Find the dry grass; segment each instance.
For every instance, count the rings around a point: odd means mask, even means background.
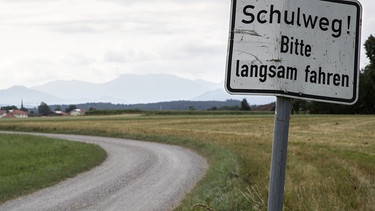
[[[235,182],[221,192],[233,195],[227,198],[231,201],[213,199],[212,206],[216,210],[235,209],[249,209],[249,202],[253,210],[265,210],[267,199],[274,119],[272,115],[180,115],[162,116],[106,116],[102,117],[56,118],[0,121],[0,128],[11,130],[44,131],[48,132],[71,133],[151,139],[184,145],[199,150],[199,145],[190,143],[205,143],[227,149],[233,153],[233,165],[230,175],[215,175]],[[290,124],[287,169],[284,203],[284,210],[375,210],[374,192],[375,176],[375,116],[333,116],[293,115]],[[209,158],[215,152],[206,152],[202,149],[200,153]],[[215,163],[211,160],[212,168],[220,168],[220,162]],[[220,207],[219,203],[232,203],[237,205]],[[204,184],[210,181],[205,181],[200,185],[208,189]],[[196,191],[203,191],[198,188]]]

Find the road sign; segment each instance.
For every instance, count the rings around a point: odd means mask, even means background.
[[[354,104],[358,97],[359,65],[360,37],[362,8],[359,2],[346,0],[269,0],[265,1],[253,0],[232,0],[230,29],[226,71],[226,80],[225,85],[228,92],[232,94],[253,94],[272,95],[345,104]]]

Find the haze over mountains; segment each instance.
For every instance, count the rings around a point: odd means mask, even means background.
[[[16,86],[6,89],[0,91],[0,105],[20,105],[22,99],[25,107],[33,107],[39,105],[42,101],[50,105],[55,104],[75,104],[91,102],[110,102],[116,104],[126,104],[147,103],[171,101],[185,100],[200,101],[206,101],[211,100],[224,101],[228,99],[241,99],[246,98],[250,104],[255,105],[267,104],[274,101],[274,97],[248,96],[241,96],[229,95],[224,89],[223,83],[214,83],[202,80],[191,80],[171,75],[162,74],[138,75],[126,74],[118,77],[118,78],[108,82],[99,84],[80,81],[76,80],[66,81],[60,80],[47,83],[43,85],[28,88],[23,86]]]

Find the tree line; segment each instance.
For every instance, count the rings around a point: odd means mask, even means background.
[[[53,107],[55,108],[51,109],[51,106],[47,105],[47,103],[43,102],[41,102],[37,109],[39,115],[46,116],[50,115],[52,111],[64,111],[59,105],[55,106]],[[70,105],[64,109],[67,114],[75,109],[77,109],[77,106],[75,105]]]
[[[72,105],[49,105],[45,102],[41,102],[40,105],[34,108],[23,109],[28,112],[30,116],[48,116],[55,115],[55,111],[61,111],[67,113],[74,110],[78,108],[84,110],[88,112],[93,112],[106,110],[110,111],[137,110],[152,110],[156,111],[165,110],[165,111],[172,110],[191,111],[214,110],[243,110],[241,111],[251,110],[253,106],[250,106],[245,97],[242,101],[238,100],[214,101],[180,101],[160,102],[156,103],[134,104],[123,104],[101,103],[87,103]],[[14,105],[12,106],[7,106],[1,107],[2,110],[6,110],[19,109]]]

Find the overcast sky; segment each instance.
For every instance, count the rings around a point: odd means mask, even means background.
[[[79,80],[99,83],[111,80],[122,74],[139,74],[162,73],[171,74],[191,79],[202,79],[215,82],[223,82],[225,75],[225,65],[229,24],[230,0],[0,0],[0,70],[1,76],[0,90],[16,85],[33,86],[56,80]],[[363,10],[363,20],[362,43],[366,40],[370,34],[375,34],[375,0],[362,0]],[[369,63],[362,49],[361,67]]]

